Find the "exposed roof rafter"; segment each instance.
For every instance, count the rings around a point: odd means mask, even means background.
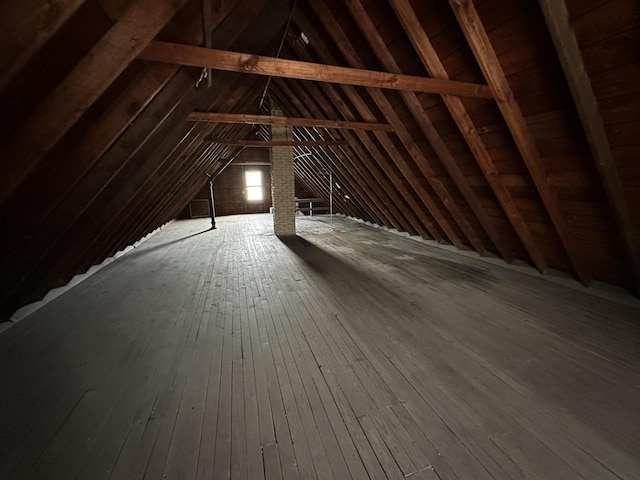
[[[529,129],[495,52],[473,3],[468,0],[449,0],[458,22],[493,93],[498,106],[537,189],[576,273],[581,282],[586,285],[590,284],[591,276],[586,267],[584,259],[560,205],[556,192],[550,184],[534,139]]]
[[[466,108],[460,98],[444,94],[442,98],[484,175],[505,212],[506,217],[509,221],[523,244],[537,269],[543,274],[547,269],[548,264],[522,216],[511,194],[499,176],[496,167],[483,142]],[[408,0],[391,0],[390,3],[426,69],[435,78],[449,78],[446,70],[425,32]],[[469,202],[474,211],[482,208],[478,199]],[[483,219],[481,212],[475,212],[483,226],[489,219]]]
[[[566,77],[581,122],[605,190],[613,211],[624,245],[635,281],[635,291],[640,293],[640,234],[635,227],[624,194],[623,186],[611,150],[595,96],[574,34],[570,27],[569,16],[564,0],[538,0]]]
[[[63,81],[48,97],[13,137],[11,141],[0,154],[5,159],[0,191],[0,201],[4,200],[35,167],[40,161],[110,85],[117,77],[172,18],[187,0],[137,0],[132,3],[124,14]]]

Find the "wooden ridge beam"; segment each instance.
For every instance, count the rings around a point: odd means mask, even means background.
[[[495,99],[510,132],[523,159],[551,220],[560,238],[565,250],[580,281],[586,286],[590,283],[591,277],[579,248],[562,209],[555,191],[549,181],[533,137],[516,100],[500,63],[477,12],[471,0],[449,0],[450,5],[478,63],[494,95]]]
[[[519,211],[516,203],[508,189],[501,180],[496,167],[487,149],[464,104],[458,96],[443,95],[442,98],[452,117],[466,141],[468,146],[504,211],[506,217],[538,270],[543,273],[547,270],[548,265],[528,226]],[[390,3],[423,64],[431,76],[435,78],[449,78],[446,70],[408,0],[391,0]],[[480,222],[484,224],[479,216]]]
[[[233,146],[258,147],[298,146],[313,147],[342,146],[347,146],[350,144],[346,141],[339,140],[329,141],[312,141],[290,140],[277,140],[273,141],[233,139],[222,138],[213,136],[209,136],[205,139],[210,142]]]
[[[392,125],[374,122],[363,122],[323,119],[305,118],[283,117],[264,115],[215,113],[211,112],[192,112],[186,119],[190,121],[218,123],[231,123],[250,124],[273,125],[281,125],[305,127],[316,127],[338,129],[369,130],[393,131]]]
[[[581,122],[619,230],[634,279],[634,291],[640,294],[640,235],[635,228],[624,193],[623,187],[594,94],[575,35],[570,26],[569,14],[564,0],[538,0],[570,89]]]
[[[179,10],[186,0],[136,0],[129,7],[124,14],[115,24],[42,103],[18,130],[0,154],[4,160],[0,185],[0,203],[9,196],[22,181],[75,123],[93,104],[98,98]]]
[[[0,91],[4,88],[41,47],[52,37],[75,11],[83,4],[85,0],[53,0],[46,2],[39,0],[22,0],[2,2],[2,15],[0,15],[0,45],[2,45],[2,52],[0,56]]]
[[[363,69],[308,63],[299,61],[204,48],[165,42],[153,41],[139,54],[139,58],[145,60],[199,67],[209,67],[215,69],[242,73],[334,83],[398,90],[406,90],[439,94],[448,94],[481,98],[492,98],[488,86],[484,85],[449,80],[445,81],[429,78],[394,74]]]

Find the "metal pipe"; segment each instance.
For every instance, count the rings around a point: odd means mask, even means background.
[[[214,198],[214,185],[212,175],[206,174],[208,178],[209,192],[209,209],[211,220],[211,230],[216,229],[215,203]]]
[[[204,44],[206,48],[212,48],[212,22],[211,15],[212,11],[211,0],[203,0],[202,6],[203,28],[203,32]],[[210,89],[212,85],[212,72],[211,68],[206,68],[207,85]]]
[[[242,147],[239,151],[234,154],[221,168],[217,171],[213,177],[214,180],[232,163],[234,159],[238,157],[240,154],[246,147]]]
[[[329,171],[330,191],[330,224],[332,227],[333,219],[333,188],[332,173],[330,169]]]

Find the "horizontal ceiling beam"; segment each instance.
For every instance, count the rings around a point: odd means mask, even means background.
[[[138,57],[144,60],[244,73],[314,81],[388,89],[483,98],[493,98],[491,91],[487,85],[449,80],[429,78],[329,65],[319,64],[227,51],[156,41],[149,44]]]
[[[304,146],[309,147],[340,146],[347,146],[350,144],[346,141],[307,141],[285,140],[280,141],[244,140],[234,140],[221,138],[212,136],[208,136],[205,140],[215,143],[227,145],[251,147],[267,147],[290,146],[296,146],[300,147]]]
[[[200,122],[219,123],[255,124],[270,125],[280,125],[304,127],[312,127],[342,129],[360,130],[393,131],[392,126],[384,123],[368,122],[346,121],[323,119],[284,117],[262,115],[244,114],[221,113],[205,112],[192,112],[187,118],[187,120]]]

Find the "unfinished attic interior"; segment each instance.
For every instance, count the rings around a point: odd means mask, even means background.
[[[0,0],[0,479],[416,479],[431,480],[640,479],[640,2],[630,0]]]

